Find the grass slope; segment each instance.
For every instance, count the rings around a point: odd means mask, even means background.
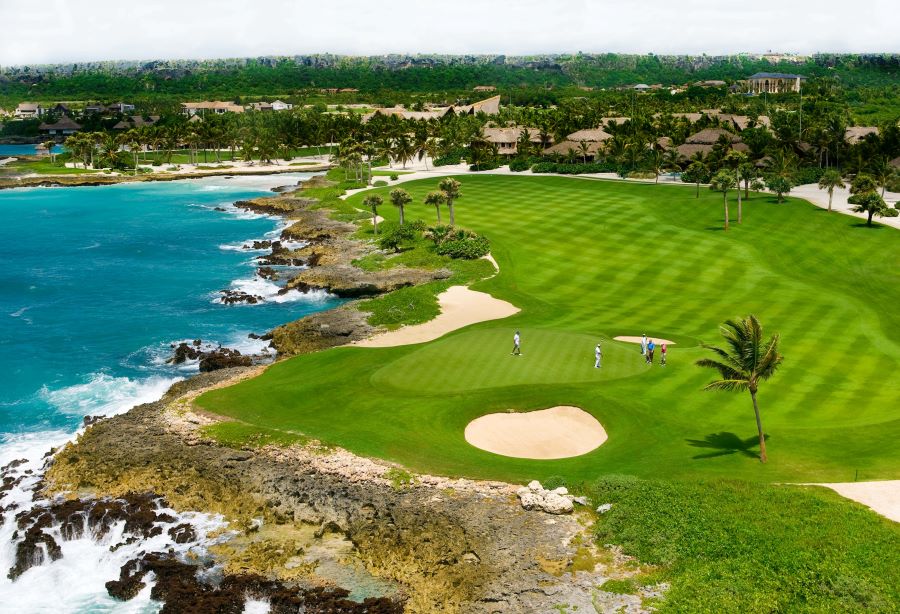
[[[900,478],[900,395],[890,381],[900,362],[900,241],[892,228],[862,228],[858,219],[826,212],[798,199],[781,204],[756,194],[744,203],[744,223],[723,233],[721,195],[705,192],[696,200],[692,188],[546,177],[461,176],[463,198],[456,204],[457,223],[489,236],[501,273],[474,286],[523,308],[516,317],[473,326],[427,344],[389,349],[340,348],[276,364],[256,379],[205,394],[198,401],[204,408],[264,428],[302,433],[361,453],[400,462],[415,470],[518,481],[560,474],[574,483],[612,472],[648,477],[725,476],[764,481],[848,481],[854,479]],[[536,409],[559,404],[578,405],[595,415],[609,432],[609,441],[588,456],[554,461],[508,459],[475,449],[464,442],[463,429],[472,418],[495,411]],[[771,461],[763,466],[755,459],[755,428],[749,396],[701,391],[713,374],[696,368],[692,362],[706,353],[697,344],[718,341],[717,326],[727,317],[756,313],[770,332],[780,332],[786,361],[778,375],[761,390],[760,401]],[[675,340],[667,368],[645,366],[635,346],[611,341],[614,335],[643,333]],[[434,209],[420,203],[438,180],[404,183],[414,199],[406,218],[433,221]],[[513,329],[522,330],[524,357],[509,357]],[[594,342],[605,339],[604,369],[592,370]],[[378,210],[387,219],[396,219],[394,207]],[[360,207],[363,195],[353,195],[346,205]]]

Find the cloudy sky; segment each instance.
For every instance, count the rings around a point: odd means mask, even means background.
[[[896,0],[663,0],[427,0],[380,2],[369,0],[150,0],[139,2],[44,0],[40,2],[0,0],[0,65],[98,60],[233,57],[327,52],[362,55],[390,53],[490,53],[521,54],[558,52],[719,53],[774,51],[808,53],[817,51],[900,52],[900,13]]]

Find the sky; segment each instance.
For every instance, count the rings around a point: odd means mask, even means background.
[[[367,0],[149,0],[141,2],[46,0],[39,2],[0,0],[0,66],[111,60],[222,58],[319,53],[374,55],[389,53],[507,54],[520,55],[548,53],[601,52],[677,54],[725,54],[745,52],[900,52],[900,12],[896,0],[591,0],[425,0],[378,2]]]

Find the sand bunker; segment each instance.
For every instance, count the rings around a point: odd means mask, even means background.
[[[583,455],[597,448],[606,441],[607,435],[601,424],[591,415],[579,408],[570,406],[558,406],[547,409],[522,413],[498,413],[482,416],[469,423],[465,430],[465,438],[468,443],[483,450],[504,456],[533,459],[558,459]]]
[[[441,313],[431,321],[422,324],[407,326],[394,331],[386,332],[358,342],[354,345],[361,347],[390,347],[427,342],[438,338],[450,332],[475,323],[508,317],[519,312],[518,308],[508,302],[497,299],[488,294],[471,290],[465,286],[453,286],[438,296]]]
[[[643,337],[637,336],[616,336],[613,340],[625,342],[640,344]],[[658,345],[664,343],[668,345],[675,345],[675,342],[669,340],[656,337],[648,337],[648,341],[652,339],[654,343]]]
[[[896,522],[900,522],[900,479],[891,481],[858,482],[848,483],[825,483],[816,485],[830,488],[845,497],[867,506],[879,514]]]

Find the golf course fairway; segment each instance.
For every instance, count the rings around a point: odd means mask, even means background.
[[[611,473],[668,478],[730,477],[758,481],[832,482],[900,478],[900,389],[895,380],[900,361],[900,235],[890,227],[866,227],[861,220],[818,208],[805,201],[753,193],[743,203],[743,224],[736,224],[736,193],[730,192],[732,226],[724,232],[722,194],[703,189],[697,199],[693,186],[666,186],[557,177],[460,175],[462,198],[455,203],[457,224],[488,236],[500,274],[471,286],[522,309],[511,317],[470,326],[423,344],[384,348],[343,347],[278,362],[254,379],[205,393],[196,401],[203,409],[238,420],[247,427],[307,436],[360,454],[394,461],[420,472],[515,481],[561,476],[572,482]],[[587,455],[555,460],[533,460],[496,455],[473,447],[464,438],[465,425],[485,414],[543,409],[561,405],[579,407],[598,419],[609,439]],[[709,354],[699,343],[720,344],[719,324],[752,313],[761,320],[766,335],[780,333],[784,363],[772,380],[761,383],[759,401],[770,462],[761,464],[750,395],[702,390],[716,375],[693,364]],[[672,340],[667,367],[645,364],[637,345],[613,340],[614,336],[645,334]],[[438,178],[403,183],[414,199],[405,218],[434,224],[434,208],[421,203]],[[389,205],[388,188],[375,189],[386,199],[378,213],[394,221],[398,211]],[[522,335],[522,357],[510,356],[514,330]],[[603,345],[603,368],[594,370],[594,345]],[[348,203],[361,208],[366,192],[350,197]]]

